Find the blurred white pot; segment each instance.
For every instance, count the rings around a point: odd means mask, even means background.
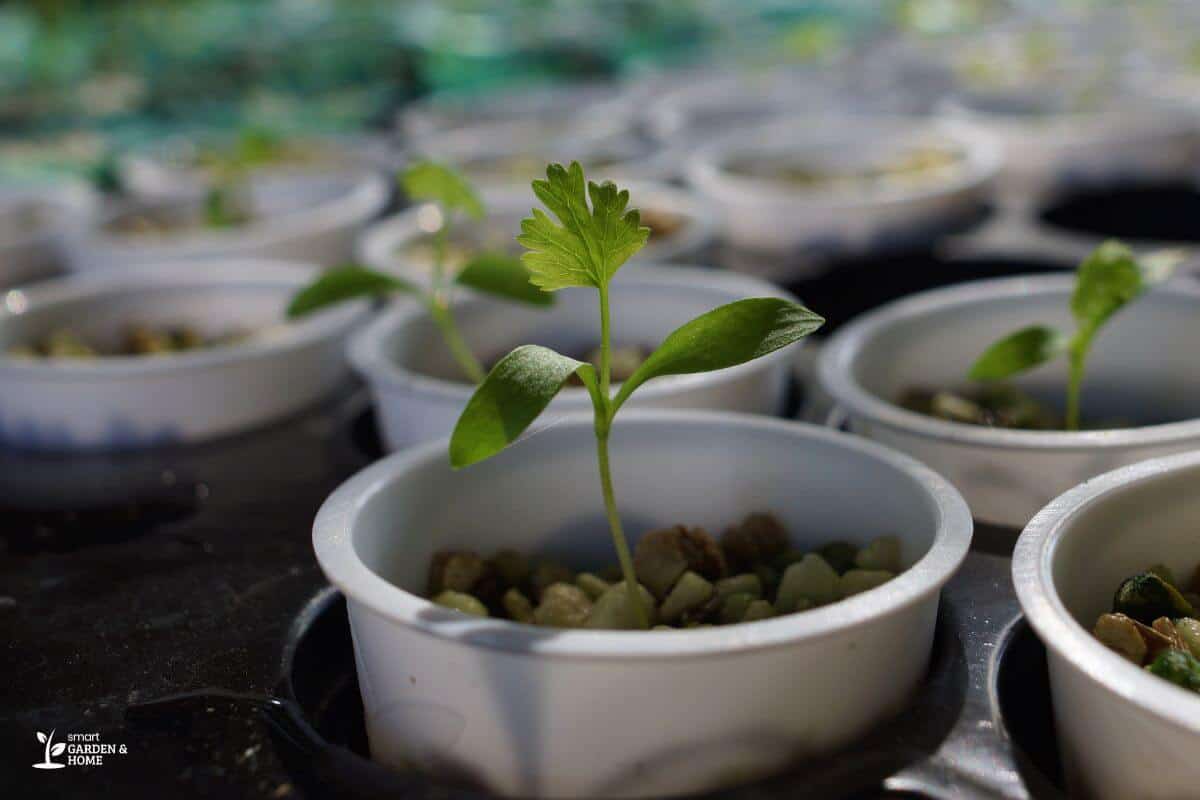
[[[927,292],[888,304],[840,329],[822,349],[818,371],[822,387],[842,409],[851,430],[905,451],[947,477],[964,494],[977,519],[1019,529],[1052,498],[1075,485],[1107,470],[1156,456],[1200,447],[1200,370],[1187,343],[1200,336],[1200,288],[1182,280],[1157,287],[1117,314],[1096,339],[1089,357],[1082,399],[1084,419],[1181,420],[1132,428],[1075,432],[1010,430],[945,421],[904,409],[896,401],[907,388],[955,389],[965,384],[968,367],[996,339],[1021,327],[1038,323],[1073,329],[1068,303],[1076,279],[1071,275],[998,279]],[[1065,359],[1039,368],[1012,382],[1043,400],[1060,405],[1066,384]]]
[[[696,151],[687,163],[687,179],[718,217],[725,239],[732,247],[773,256],[764,260],[765,276],[781,281],[798,277],[807,261],[835,256],[859,255],[928,237],[973,218],[990,197],[991,183],[1000,165],[1000,151],[991,138],[960,125],[938,124],[907,118],[877,118],[867,116],[814,122],[800,118],[781,120],[759,128],[739,131]],[[737,165],[757,160],[772,161],[834,175],[873,165],[924,147],[945,151],[952,159],[945,167],[902,179],[887,178],[873,183],[855,180],[840,184],[791,185],[774,175],[778,169],[768,169],[762,177],[737,171]]]
[[[363,227],[381,211],[389,198],[390,186],[382,176],[371,172],[306,172],[274,171],[255,175],[250,182],[250,206],[255,217],[245,225],[230,228],[192,227],[177,231],[131,233],[114,230],[112,226],[127,215],[140,213],[139,206],[117,209],[68,242],[68,255],[72,270],[81,271],[214,258],[281,259],[331,266],[351,258],[356,236]],[[151,213],[176,211],[195,218],[194,199],[147,201],[143,208]]]
[[[621,187],[630,189],[631,204],[643,211],[643,224],[653,224],[655,216],[673,221],[678,227],[667,235],[653,237],[634,257],[636,263],[685,261],[700,255],[712,243],[716,223],[703,204],[686,191],[659,184],[639,183]],[[428,285],[431,277],[432,253],[430,233],[422,228],[428,214],[423,204],[404,210],[368,228],[359,240],[358,259],[372,268],[396,274],[421,285]],[[530,189],[494,188],[481,193],[488,215],[483,222],[459,221],[452,232],[457,231],[475,252],[501,250],[517,255],[522,250],[515,240],[522,218],[529,217],[532,207],[542,207]]]
[[[89,188],[79,183],[62,184],[7,185],[0,188],[0,287],[16,286],[59,273],[64,269],[64,247],[68,239],[87,227],[96,210],[97,198]]]
[[[28,289],[9,291],[0,310],[0,440],[9,446],[46,450],[118,449],[197,441],[250,428],[290,414],[322,398],[349,377],[344,352],[346,337],[366,317],[366,305],[357,302],[290,324],[282,323],[290,296],[316,274],[311,264],[241,261],[158,265],[63,278]],[[161,356],[109,356],[90,359],[35,359],[2,355],[11,346],[30,343],[56,329],[67,328],[87,341],[118,342],[123,327],[136,323],[158,326],[189,326],[210,337],[246,330],[251,338],[234,344]]]
[[[439,330],[423,307],[403,300],[355,336],[350,347],[350,363],[370,386],[386,446],[392,451],[449,434],[476,387],[465,381],[442,341]],[[628,265],[611,284],[613,344],[655,347],[675,328],[716,307],[743,298],[761,296],[791,297],[765,281],[719,271],[674,266]],[[543,310],[483,296],[465,297],[454,306],[455,318],[466,341],[486,366],[520,344],[541,344],[582,359],[599,343],[599,316],[595,289],[575,287],[556,292],[556,305]],[[785,401],[793,348],[785,348],[758,360],[715,372],[666,377],[646,383],[630,400],[630,406],[717,409],[768,414],[779,413]],[[552,401],[548,414],[592,408],[586,388],[567,387]]]

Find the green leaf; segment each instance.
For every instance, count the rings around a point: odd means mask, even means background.
[[[547,166],[547,179],[533,181],[534,192],[548,210],[559,219],[557,224],[543,211],[534,208],[531,217],[523,220],[518,241],[530,251],[521,256],[532,274],[531,282],[548,292],[570,286],[605,286],[621,266],[646,243],[650,230],[640,224],[640,213],[635,209],[627,209],[630,194],[609,181],[599,184],[585,181],[583,170],[579,162],[572,162],[568,169],[556,163]]]
[[[1078,324],[1081,335],[1090,335],[1117,311],[1140,294],[1145,288],[1141,272],[1131,250],[1122,243],[1110,240],[1103,243],[1083,261],[1078,269],[1075,291],[1071,299],[1071,310]]]
[[[457,423],[451,437],[449,451],[451,464],[454,469],[465,467],[493,456],[517,439],[546,407],[572,374],[578,375],[592,394],[594,403],[600,400],[594,367],[541,346],[525,345],[515,349],[498,362],[472,396]]]
[[[217,229],[235,227],[245,221],[245,216],[238,211],[235,195],[236,188],[224,182],[220,182],[209,189],[206,193],[204,199],[204,220],[206,226]]]
[[[971,380],[984,381],[1000,380],[1036,367],[1061,355],[1067,350],[1068,337],[1059,330],[1047,326],[1035,325],[1017,331],[996,341],[977,359],[970,369],[968,376]]]
[[[816,330],[825,322],[823,318],[801,305],[781,298],[751,298],[734,302],[714,309],[686,323],[667,336],[662,343],[622,385],[613,405],[617,409],[638,386],[655,377],[713,371],[756,359],[795,342]]]
[[[481,253],[472,258],[454,279],[457,283],[477,291],[533,305],[546,306],[553,304],[555,297],[530,283],[530,272],[519,259],[503,253]]]
[[[392,292],[416,292],[416,286],[402,279],[355,265],[345,265],[324,272],[312,283],[298,292],[291,300],[286,313],[289,318],[295,318],[333,304],[356,298],[378,296]]]
[[[410,199],[437,203],[448,214],[461,210],[474,220],[482,219],[485,214],[483,203],[468,180],[450,167],[429,161],[418,161],[403,171],[398,179],[402,188]]]
[[[241,131],[231,153],[231,158],[242,166],[255,166],[272,163],[280,159],[287,149],[284,137],[277,132],[260,126],[248,126]]]

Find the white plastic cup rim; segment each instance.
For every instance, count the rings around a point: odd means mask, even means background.
[[[1012,575],[1016,594],[1027,619],[1041,640],[1061,658],[1096,683],[1140,709],[1190,733],[1200,733],[1200,699],[1137,667],[1101,643],[1077,622],[1063,603],[1054,584],[1052,567],[1057,548],[1070,533],[1071,523],[1108,493],[1145,483],[1172,472],[1200,466],[1200,452],[1189,452],[1140,462],[1102,474],[1057,497],[1031,520],[1018,540],[1013,554]]]
[[[861,316],[831,337],[821,352],[817,371],[822,385],[835,401],[849,412],[879,425],[934,440],[976,447],[1066,452],[1167,444],[1200,436],[1200,418],[1132,428],[1089,431],[1034,431],[998,428],[946,421],[906,409],[867,390],[853,375],[852,365],[864,345],[877,331],[903,319],[918,317],[941,308],[978,300],[997,299],[1054,291],[1069,291],[1075,280],[1074,274],[1024,276],[981,281],[925,292],[895,301]],[[1200,288],[1176,280],[1153,288],[1154,292],[1172,292],[1195,298],[1200,312]]]
[[[1002,148],[996,137],[976,127],[951,121],[898,116],[881,116],[862,114],[831,117],[815,124],[803,118],[786,117],[774,119],[759,126],[733,131],[696,150],[688,160],[685,171],[690,184],[706,194],[726,197],[729,202],[749,206],[772,206],[784,204],[793,209],[800,206],[816,208],[848,209],[902,205],[943,196],[986,185],[996,176],[1002,165]],[[760,178],[738,176],[728,172],[725,165],[734,155],[776,152],[786,149],[770,144],[791,130],[798,132],[788,139],[788,152],[803,153],[806,148],[844,141],[846,129],[852,126],[859,131],[869,125],[933,132],[964,147],[963,168],[944,180],[872,190],[868,192],[830,190],[823,187],[793,188]]]
[[[317,560],[329,580],[355,602],[388,619],[429,636],[453,639],[470,632],[472,646],[566,659],[656,659],[695,656],[731,656],[751,650],[791,645],[800,640],[816,640],[882,617],[921,601],[942,587],[966,557],[973,521],[964,499],[946,480],[911,458],[868,440],[815,426],[744,414],[666,410],[631,410],[622,415],[615,425],[653,427],[665,423],[695,426],[699,436],[706,427],[731,426],[794,438],[799,445],[806,439],[831,441],[901,470],[925,488],[940,520],[930,550],[910,568],[879,588],[819,609],[762,621],[709,629],[673,631],[666,635],[643,632],[565,630],[547,638],[544,629],[500,620],[464,619],[460,626],[426,620],[421,613],[433,607],[430,601],[393,585],[366,566],[355,551],[354,534],[357,515],[371,498],[408,473],[447,456],[447,440],[433,441],[389,456],[352,477],[330,495],[315,517],[313,540]],[[553,427],[593,426],[592,414],[582,412],[565,415]]]
[[[464,406],[477,388],[470,383],[436,377],[407,368],[386,352],[384,345],[392,331],[429,313],[422,305],[401,300],[390,310],[380,315],[352,337],[348,350],[349,359],[356,372],[370,381],[403,386],[405,390]],[[632,267],[612,284],[612,291],[634,289],[638,286],[664,287],[685,285],[727,294],[726,303],[752,296],[773,296],[796,300],[792,295],[756,278],[700,267],[640,264]],[[667,376],[647,383],[638,389],[638,398],[653,397],[684,392],[690,388],[735,381],[746,373],[762,370],[790,359],[791,348],[786,347],[755,360],[714,372]],[[476,295],[463,297],[456,301],[456,307],[469,315],[471,307],[506,301]],[[581,387],[564,387],[559,396],[573,399],[582,404],[590,402],[587,390]]]
[[[247,340],[236,345],[173,354],[169,357],[109,356],[98,359],[68,359],[44,360],[8,357],[0,353],[0,377],[16,380],[26,377],[69,380],[87,379],[110,380],[205,369],[286,353],[342,333],[355,321],[367,315],[366,303],[356,302],[291,322],[279,336]],[[0,304],[0,324],[19,313],[34,313],[36,309],[93,297],[101,303],[104,296],[119,288],[202,287],[275,286],[301,288],[320,272],[318,267],[310,264],[264,259],[199,259],[72,275],[24,289],[13,290],[25,296],[21,312],[10,311]]]

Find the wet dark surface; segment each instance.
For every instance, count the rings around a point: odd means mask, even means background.
[[[1002,646],[995,679],[995,685],[999,711],[1005,727],[1014,744],[1014,753],[1017,766],[1030,785],[1041,785],[1060,790],[1063,785],[1062,768],[1056,743],[1045,648],[1024,620],[1014,626]]]
[[[266,694],[278,682],[281,647],[294,616],[324,582],[313,558],[310,541],[312,516],[330,490],[370,460],[356,440],[369,438],[370,422],[361,421],[362,397],[346,397],[270,429],[193,448],[105,457],[94,469],[56,470],[53,457],[4,453],[0,464],[0,745],[0,796],[15,798],[68,797],[294,797],[292,785],[255,714],[200,713],[185,731],[128,726],[123,716],[129,704],[206,686]],[[102,764],[43,771],[30,768],[43,752],[35,734],[56,730],[55,742],[70,734],[99,733],[101,742],[127,745],[127,755],[105,755]]]
[[[1065,197],[1045,210],[1041,215],[1042,222],[1072,232],[1107,237],[1175,242],[1200,242],[1200,192],[1194,183],[1181,182],[1160,185],[1120,187],[1082,192]]]

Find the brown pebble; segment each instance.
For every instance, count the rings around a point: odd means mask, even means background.
[[[786,552],[789,542],[787,531],[774,514],[759,512],[748,515],[741,523],[726,530],[721,539],[721,545],[732,568],[736,571],[749,569],[758,564],[767,563]]]

